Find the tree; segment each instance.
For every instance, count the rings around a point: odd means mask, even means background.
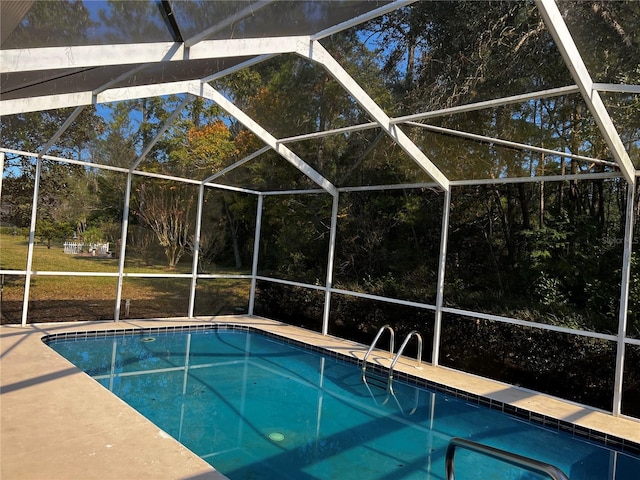
[[[201,126],[192,126],[187,133],[187,141],[184,149],[180,151],[181,163],[185,169],[207,175],[220,171],[238,157],[239,151],[232,137],[231,131],[222,120],[216,120]],[[240,269],[243,264],[241,252],[240,241],[244,202],[238,196],[226,191],[220,195],[209,196],[206,216],[212,220],[203,222],[204,227],[200,245],[203,250],[203,260],[212,261],[214,256],[222,250],[220,243],[230,236],[235,266]],[[214,220],[211,215],[212,211],[218,212]]]
[[[174,150],[172,157],[181,164],[181,168],[186,172],[204,175],[210,175],[229,165],[236,156],[236,147],[231,132],[222,120],[215,120],[202,126],[191,126],[187,131],[186,140],[182,148]]]
[[[55,222],[45,219],[38,222],[36,226],[36,235],[42,240],[47,241],[47,248],[51,249],[51,241],[56,240],[65,239],[71,236],[73,229],[70,224],[63,222]]]
[[[278,57],[253,67],[250,72],[243,71],[219,80],[215,86],[226,93],[252,117],[278,138],[342,127],[353,124],[368,122],[369,116],[323,67],[310,61],[292,55]],[[327,178],[335,183],[344,178],[350,180],[349,176],[354,162],[362,161],[360,156],[378,136],[377,131],[365,131],[347,135],[336,135],[288,145],[294,152]],[[363,45],[355,32],[342,32],[322,43],[331,53],[361,85],[366,85],[367,92],[386,110],[393,114],[395,106],[376,64],[373,53]],[[251,163],[254,183],[259,182],[261,188],[282,189],[317,187],[310,180],[296,169],[275,155],[266,154]],[[232,123],[231,130],[240,138],[243,130],[239,125]],[[263,145],[250,144],[257,149]]]
[[[73,225],[87,223],[83,219],[87,216],[86,206],[94,204],[91,200],[92,189],[95,185],[95,176],[88,170],[56,161],[43,159],[42,164],[38,204],[38,217],[58,222],[66,222]],[[17,150],[37,153],[59,129],[71,113],[73,109],[61,109],[53,111],[29,113],[0,117],[3,136],[3,146]],[[8,153],[5,167],[2,201],[4,206],[2,214],[17,226],[27,226],[30,220],[36,169],[35,158]],[[97,115],[94,107],[86,107],[73,123],[46,153],[76,159],[82,159],[88,155],[92,145],[103,132],[104,122]]]
[[[82,0],[73,0],[63,2],[33,2],[26,16],[3,44],[3,48],[25,48],[25,46],[36,47],[40,39],[45,39],[46,47],[61,46],[67,46],[71,44],[81,45],[85,43],[92,30],[98,25],[91,20],[89,12]]]
[[[193,210],[196,200],[196,196],[192,186],[165,181],[142,182],[137,191],[137,204],[132,212],[136,217],[153,231],[164,251],[170,269],[175,269],[190,241],[191,231],[194,223]]]
[[[103,35],[109,40],[116,42],[128,42],[126,43],[160,41],[167,40],[167,26],[163,17],[162,7],[154,2],[124,2],[116,0],[109,0],[98,12],[101,22],[101,26],[104,30]]]

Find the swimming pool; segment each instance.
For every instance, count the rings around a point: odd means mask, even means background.
[[[106,331],[47,338],[50,346],[231,479],[444,479],[444,459],[449,439],[458,436],[531,457],[560,467],[572,480],[603,479],[636,479],[640,468],[639,457],[563,433],[557,429],[544,428],[466,400],[407,383],[394,382],[395,395],[362,382],[359,367],[334,355],[326,355],[246,329],[204,329],[187,330],[135,331],[113,335]],[[536,479],[546,478],[463,450],[456,454],[456,478]]]

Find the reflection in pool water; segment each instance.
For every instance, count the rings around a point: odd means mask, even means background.
[[[252,332],[210,329],[191,332],[127,335],[74,340],[52,340],[50,346],[231,479],[445,479],[444,458],[450,438],[462,437],[555,465],[573,480],[635,479],[640,467],[640,458],[529,423],[515,417],[430,390],[396,381],[392,392],[362,382],[359,368],[354,364],[326,356]],[[456,455],[457,478],[533,480],[544,477],[462,449]]]

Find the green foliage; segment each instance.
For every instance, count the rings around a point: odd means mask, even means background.
[[[634,252],[631,257],[631,272],[629,286],[628,317],[628,334],[634,338],[640,338],[640,259],[637,252]]]
[[[567,305],[568,299],[562,290],[562,286],[560,280],[556,277],[552,277],[543,271],[541,271],[539,276],[535,282],[532,289],[534,294],[532,297],[545,306],[560,305]]]
[[[277,277],[317,284],[324,284],[326,273],[331,205],[331,199],[326,195],[292,195],[281,197],[269,197],[264,203],[264,207],[260,251],[260,271]]]
[[[102,231],[96,226],[92,226],[85,230],[83,234],[83,239],[86,244],[95,244],[104,241],[104,235]]]
[[[46,242],[48,248],[51,248],[51,242],[55,240],[63,240],[68,238],[73,234],[73,229],[69,223],[63,222],[54,222],[46,219],[42,219],[36,223],[36,234],[41,240]]]
[[[298,287],[266,282],[258,282],[255,314],[272,318],[278,318],[288,323],[321,332],[322,322],[322,313],[324,302],[324,296],[323,292]]]
[[[615,357],[615,347],[611,342],[569,335],[472,318],[452,317],[443,323],[442,361],[444,365],[540,391],[604,409],[611,410]],[[629,377],[637,378],[637,374],[630,373]]]
[[[45,46],[63,46],[80,44],[87,39],[88,32],[97,26],[95,22],[91,21],[89,12],[84,2],[76,0],[67,2],[35,2],[29,9],[28,13],[21,23],[11,35],[5,48],[22,48],[26,45],[35,46],[39,38],[44,38],[48,42]],[[33,31],[38,31],[38,37],[34,38]]]
[[[444,299],[446,306],[571,328],[615,334],[618,322],[626,191],[624,180],[578,180],[524,184],[488,184],[491,178],[613,172],[610,164],[582,162],[433,132],[432,127],[450,128],[608,160],[612,156],[580,95],[565,95],[428,119],[428,126],[400,126],[450,179],[483,179],[482,185],[453,187],[447,249]],[[532,2],[417,2],[371,21],[361,30],[354,29],[323,39],[323,45],[391,117],[572,84],[572,78]],[[134,100],[110,105],[112,114],[103,120],[88,107],[50,152],[76,159],[95,158],[109,165],[129,169],[138,158],[140,170],[202,180],[265,146],[254,135],[203,98],[191,102],[142,158],[141,154],[185,97],[181,95]],[[333,281],[338,288],[435,305],[444,196],[440,190],[414,189],[373,192],[353,191],[340,193]],[[581,392],[593,389],[596,404],[608,409],[611,374],[610,349],[596,341],[459,318],[446,323],[444,357],[449,364],[553,393],[572,395],[576,401],[586,401]],[[293,55],[282,55],[216,81],[216,86],[277,138],[370,122],[370,117],[324,68]],[[79,168],[43,159],[36,234],[47,243],[68,236],[71,228],[86,239],[119,241],[127,174]],[[259,274],[325,286],[333,199],[327,194],[264,196]],[[337,186],[350,187],[431,181],[430,177],[379,129],[372,129],[285,143],[292,151]],[[170,269],[195,250],[196,186],[141,176],[134,181],[127,248],[138,268],[164,254]],[[559,4],[596,82],[640,83],[638,2],[567,1]],[[201,227],[199,269],[206,272],[233,265],[236,271],[252,264],[256,207],[254,196],[206,189]],[[380,325],[391,322],[402,333],[417,328],[429,335],[433,312],[358,299],[332,297],[331,332],[367,343]],[[259,282],[259,313],[319,330],[324,306],[324,291]],[[318,187],[306,176],[272,150],[216,180],[263,191]],[[2,222],[27,229],[31,216],[35,160],[8,154],[2,194]],[[165,31],[154,2],[108,2],[99,14],[108,34],[154,39]],[[62,126],[70,110],[2,117],[3,147],[36,151]],[[635,164],[639,166],[640,118],[637,94],[601,94]],[[82,39],[87,32],[73,27],[89,21],[82,1],[53,6],[39,18],[68,16],[68,26],[60,35]],[[633,254],[629,300],[629,333],[640,337],[640,260]],[[196,32],[211,24],[215,9],[196,2],[180,5]],[[33,12],[45,10],[46,2],[35,2]],[[579,380],[574,369],[587,373]]]

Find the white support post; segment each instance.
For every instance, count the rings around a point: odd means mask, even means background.
[[[612,415],[619,416],[622,410],[622,397],[624,374],[625,344],[626,330],[628,315],[628,306],[629,288],[633,240],[635,200],[635,185],[627,185],[628,190],[627,194],[626,217],[623,260],[622,270],[618,333],[617,338],[616,365],[614,379],[614,389]]]
[[[258,197],[258,202],[256,214],[256,223],[254,241],[253,261],[252,266],[251,286],[249,303],[248,314],[253,316],[254,312],[256,283],[257,279],[260,242],[260,236],[262,220],[263,204],[263,196],[261,193]]]
[[[428,174],[445,190],[449,190],[449,180],[427,157],[420,149],[398,126],[391,122],[390,118],[325,49],[318,41],[311,41],[307,44],[301,46],[296,53],[323,66],[374,119],[387,134]]]
[[[2,193],[2,184],[4,169],[5,153],[1,151],[0,152],[0,197]]]
[[[438,366],[439,362],[442,322],[442,314],[444,294],[445,274],[449,223],[451,200],[451,190],[447,190],[444,195],[441,232],[441,239],[437,285],[436,309],[435,314],[432,355],[432,366]]]
[[[335,258],[335,249],[337,233],[337,224],[339,201],[339,196],[337,195],[333,197],[332,210],[331,225],[329,243],[326,281],[325,294],[325,301],[323,313],[322,334],[327,336],[328,332],[330,311],[331,291],[333,287],[334,262]]]
[[[35,174],[33,198],[28,249],[25,282],[23,304],[22,315],[22,319],[21,323],[22,327],[26,327],[27,322],[29,298],[30,294],[30,284],[32,273],[32,271],[35,237],[35,233],[37,214],[37,208],[41,178],[42,162],[42,157],[38,156],[36,160],[36,170]]]
[[[198,204],[197,209],[197,214],[194,237],[193,248],[192,278],[190,291],[188,315],[189,319],[194,317],[195,300],[197,282],[199,255],[200,241],[204,195],[205,188],[203,182],[199,188]]]
[[[635,169],[621,139],[597,90],[594,89],[594,83],[557,5],[555,0],[536,0],[535,2],[546,25],[554,39],[566,65],[580,90],[582,96],[614,158],[629,184],[635,185]]]
[[[77,106],[74,110],[52,137],[48,140],[39,153],[36,162],[36,177],[34,183],[34,188],[29,239],[26,270],[22,317],[21,325],[26,327],[28,311],[28,304],[30,293],[30,284],[32,273],[33,255],[35,240],[35,232],[37,217],[37,207],[41,177],[43,156],[71,125],[83,110],[85,106]],[[1,176],[3,171],[0,171]]]
[[[118,280],[114,313],[114,321],[119,321],[120,317],[124,271],[126,252],[126,247],[128,232],[130,201],[132,185],[132,179],[133,175],[130,171],[127,176],[127,181],[125,195],[125,201],[123,211],[123,216],[121,228],[121,237],[119,253],[119,257]]]

